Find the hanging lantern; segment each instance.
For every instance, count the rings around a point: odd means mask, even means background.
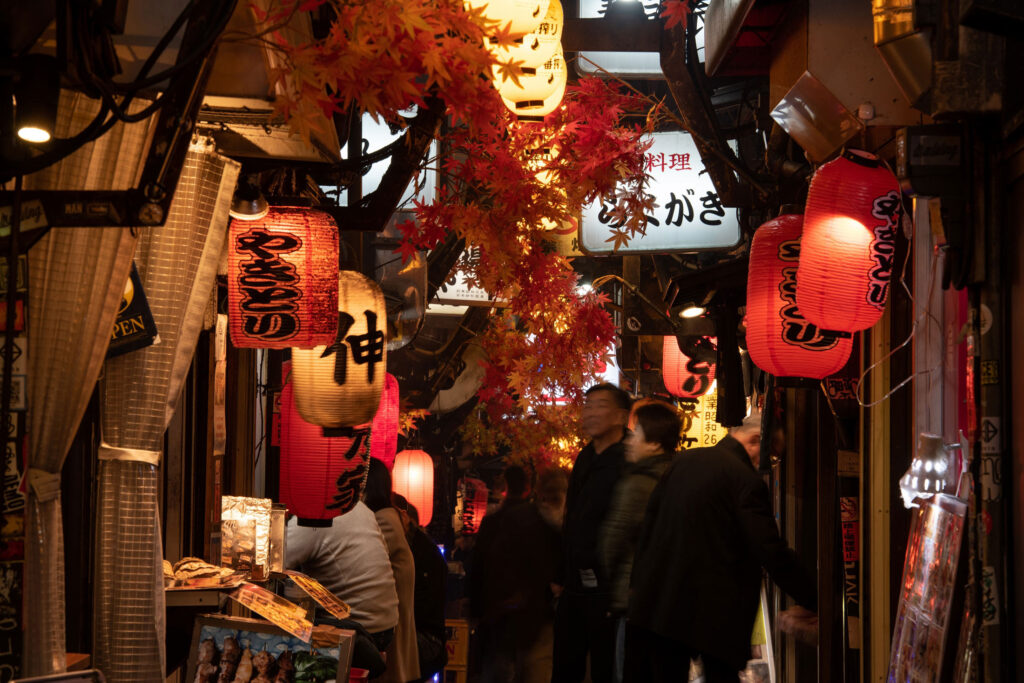
[[[515,62],[525,67],[538,67],[546,61],[559,49],[564,22],[563,10],[560,0],[551,0],[543,20],[533,31],[525,35],[510,46],[498,46],[495,39],[486,39],[486,45],[499,63]]]
[[[715,363],[693,359],[687,356],[680,350],[675,337],[671,336],[664,336],[663,343],[662,373],[666,389],[674,396],[682,398],[695,398],[703,395],[708,392],[715,378]],[[706,338],[713,344],[717,343],[716,338]]]
[[[434,466],[431,456],[422,450],[403,450],[396,455],[392,473],[394,492],[403,496],[418,510],[421,526],[427,526],[432,518],[433,504]]]
[[[495,83],[506,107],[522,120],[541,120],[561,103],[567,82],[567,70],[561,47],[542,65],[534,69],[524,68],[524,75],[520,76],[518,85],[510,79]]]
[[[750,247],[746,307],[746,340],[751,359],[762,370],[778,377],[801,377],[821,379],[837,372],[845,365],[852,351],[853,341],[850,335],[821,330],[802,316],[796,302],[798,261],[800,256],[800,243],[804,220],[802,215],[789,213],[770,220],[756,230]]]
[[[508,25],[511,36],[522,36],[536,30],[546,16],[548,5],[547,0],[465,0],[465,6],[470,9],[482,9],[485,17],[490,20],[499,22],[501,29]]]
[[[280,499],[304,526],[328,526],[331,519],[351,510],[362,495],[368,463],[368,453],[365,447],[366,431],[355,431],[352,436],[325,437],[321,427],[307,422],[301,417],[294,402],[293,383],[289,381],[284,384],[281,396],[280,435]],[[287,377],[290,370],[289,363],[284,363],[283,374]]]
[[[335,333],[330,343],[305,350],[292,349],[292,366],[295,402],[300,415],[307,421],[323,427],[334,428],[366,424],[371,421],[380,403],[386,372],[386,309],[382,291],[375,282],[355,271],[340,271],[338,278],[338,311],[335,320]]]
[[[851,150],[820,168],[811,181],[805,212],[798,273],[797,304],[806,319],[821,329],[854,332],[871,327],[882,315],[887,299],[893,267],[896,234],[901,218],[901,199],[898,180],[875,156],[861,151]]]
[[[336,223],[327,213],[309,208],[289,207],[272,207],[264,218],[256,220],[231,219],[229,240],[228,303],[231,340],[237,348],[307,348],[332,342],[336,329],[333,313],[337,308],[338,236]]]
[[[370,439],[370,456],[382,461],[390,470],[393,466],[397,451],[399,419],[399,388],[397,380],[390,374],[386,374],[385,385],[377,411],[373,418]]]
[[[483,519],[486,514],[489,494],[486,484],[481,480],[470,477],[464,477],[459,481],[458,490],[459,499],[456,520],[456,531],[464,535],[472,535],[478,532]]]

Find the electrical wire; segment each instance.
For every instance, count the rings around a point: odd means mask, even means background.
[[[941,360],[939,365],[927,369],[912,373],[893,387],[883,396],[875,401],[865,403],[862,393],[864,381],[869,373],[890,359],[899,351],[908,345],[915,337],[919,324],[928,316],[941,330],[941,325],[931,312],[929,305],[923,306],[922,311],[914,320],[909,333],[905,340],[893,348],[883,357],[865,369],[858,379],[856,391],[856,396],[858,403],[861,407],[874,407],[886,401],[900,389],[921,375],[929,375],[941,366]],[[916,307],[917,302],[906,282],[906,271],[913,249],[914,240],[918,228],[913,222],[911,236],[908,242],[907,253],[901,271],[899,282],[911,303]],[[926,295],[929,304],[936,279],[935,275],[938,269],[938,258],[945,246],[938,246],[933,251],[931,263],[929,269],[929,277]],[[901,195],[901,205],[905,214],[906,208]],[[825,388],[824,379],[821,387]]]

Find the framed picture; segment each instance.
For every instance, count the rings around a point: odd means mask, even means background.
[[[311,642],[307,643],[266,621],[217,615],[205,615],[196,618],[185,680],[200,683],[215,683],[222,674],[227,673],[230,680],[257,683],[274,680],[280,670],[291,671],[288,679],[300,683],[327,683],[331,681],[348,681],[355,635],[354,631],[325,626],[313,627]]]

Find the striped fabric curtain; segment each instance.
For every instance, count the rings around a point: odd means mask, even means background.
[[[142,230],[134,260],[159,334],[159,343],[107,360],[102,385],[102,443],[100,447],[99,492],[94,603],[94,663],[111,682],[159,681],[165,677],[164,598],[159,496],[160,484],[159,464],[164,437],[195,350],[228,225],[228,212],[240,165],[215,153],[211,143],[200,141],[191,145],[165,227]]]
[[[29,251],[28,377],[27,385],[29,437],[24,586],[24,676],[36,676],[61,672],[66,668],[65,637],[64,554],[60,493],[60,470],[89,400],[105,356],[122,291],[130,269],[136,239],[127,228],[55,228]],[[55,165],[25,178],[24,189],[127,189],[135,184],[144,160],[152,120],[132,125],[117,124],[106,134]],[[98,111],[98,101],[67,91],[61,93],[55,136],[68,138],[82,129]]]

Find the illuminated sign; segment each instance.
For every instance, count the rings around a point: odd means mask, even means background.
[[[646,151],[645,169],[651,178],[647,191],[655,196],[655,207],[647,219],[646,234],[633,237],[628,245],[619,249],[617,253],[655,253],[725,249],[733,247],[739,243],[741,235],[737,209],[723,207],[709,174],[704,172],[702,161],[692,137],[686,132],[653,133],[653,145]],[[608,241],[616,224],[612,212],[614,205],[605,201],[599,201],[584,209],[580,227],[580,244],[586,252],[600,254],[613,252],[612,242]]]

